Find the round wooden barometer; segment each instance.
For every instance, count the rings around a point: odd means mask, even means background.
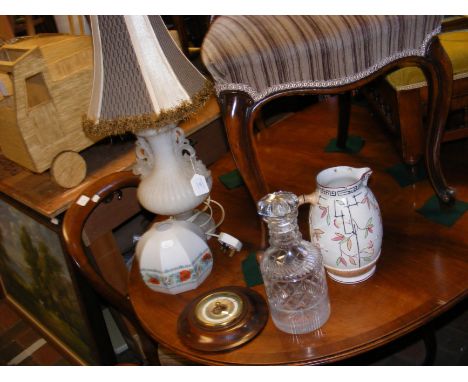
[[[268,318],[268,309],[264,298],[256,292],[246,287],[231,286],[215,289],[202,294],[188,304],[181,314],[178,321],[178,334],[181,340],[186,346],[203,351],[223,351],[233,349],[242,345],[253,339],[264,327]]]

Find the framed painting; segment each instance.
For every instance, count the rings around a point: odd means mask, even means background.
[[[59,228],[46,220],[38,219],[0,198],[0,280],[5,298],[39,329],[46,337],[60,347],[68,357],[78,364],[99,364],[98,348],[93,337],[88,315],[83,302],[82,289],[78,287],[75,274],[62,246]]]

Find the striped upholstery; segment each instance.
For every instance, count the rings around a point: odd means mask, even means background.
[[[423,56],[430,38],[439,32],[442,16],[221,16],[216,18],[206,36],[202,48],[202,58],[206,67],[213,77],[218,94],[224,90],[241,90],[246,92],[256,101],[281,90],[317,87],[332,87],[354,82],[369,75],[397,58],[409,56]]]

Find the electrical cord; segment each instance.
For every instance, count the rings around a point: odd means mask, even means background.
[[[221,232],[219,235],[214,233],[215,230],[224,222],[225,216],[225,211],[222,205],[218,202],[208,197],[205,203],[210,210],[210,220],[211,220],[213,212],[211,205],[212,202],[217,205],[221,211],[221,215],[220,219],[216,225],[212,229],[208,230],[213,232],[206,232],[206,236],[216,237],[221,245],[224,252],[228,254],[230,257],[234,255],[235,252],[239,252],[242,248],[242,243],[235,237],[224,232]]]

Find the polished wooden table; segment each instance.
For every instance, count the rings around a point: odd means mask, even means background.
[[[343,164],[359,167],[370,166],[374,171],[369,184],[380,204],[384,226],[383,248],[376,273],[369,279],[359,284],[349,285],[340,284],[328,278],[329,293],[331,304],[331,316],[322,328],[309,334],[291,335],[279,331],[269,319],[265,328],[256,338],[239,348],[221,353],[206,353],[193,350],[183,345],[177,336],[177,320],[184,307],[197,296],[211,289],[231,285],[246,286],[240,264],[250,251],[259,249],[261,241],[261,231],[255,208],[244,186],[227,191],[216,177],[236,167],[228,154],[211,167],[214,180],[212,198],[222,203],[226,210],[226,219],[221,229],[239,238],[244,244],[243,251],[231,258],[222,253],[214,238],[209,242],[214,254],[214,269],[204,283],[195,290],[174,296],[153,292],[145,286],[140,277],[136,262],[131,270],[129,292],[132,304],[143,326],[155,340],[177,353],[202,364],[252,365],[295,364],[318,364],[335,362],[360,354],[390,342],[422,326],[449,309],[465,298],[468,290],[468,213],[459,219],[455,225],[449,228],[429,221],[415,211],[434,193],[426,180],[402,189],[383,169],[399,162],[399,153],[365,108],[354,105],[350,132],[365,137],[366,146],[359,154],[323,153],[323,148],[330,138],[334,137],[337,116],[336,105],[333,99],[312,106],[260,132],[258,136],[261,146],[262,164],[272,190],[285,189],[299,194],[312,191],[315,187],[315,174],[322,168]],[[458,198],[468,201],[468,182],[465,162],[458,160],[466,149],[462,146],[457,155],[456,146],[450,146],[448,155],[442,155],[450,182],[456,186]],[[306,220],[308,211],[305,207],[300,213],[303,236],[308,239]],[[252,288],[265,296],[263,284]]]

